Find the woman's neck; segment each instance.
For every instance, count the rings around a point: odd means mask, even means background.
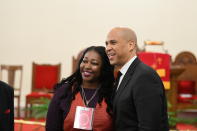
[[[97,82],[89,83],[91,82],[83,82],[82,85],[83,88],[91,89],[95,89],[99,87],[99,83]]]

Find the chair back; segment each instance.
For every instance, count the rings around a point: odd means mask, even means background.
[[[33,61],[32,76],[32,92],[52,92],[54,86],[58,81],[59,83],[60,77],[61,64],[57,64],[53,65],[49,64],[38,64],[34,62]]]
[[[196,84],[197,80],[197,62],[196,58],[194,54],[188,51],[183,51],[185,52],[180,52],[175,58],[174,65],[178,65],[184,68],[185,70],[178,76],[177,80],[177,84],[178,88],[177,87],[178,98],[178,102],[185,103],[192,103],[195,98],[196,100],[197,92],[197,88]]]
[[[11,86],[13,87],[15,92],[15,97],[17,94],[17,96],[19,95],[20,97],[22,85],[23,70],[23,66],[21,65],[1,65],[0,68],[0,79],[5,82],[6,82]]]
[[[192,53],[188,51],[183,51],[185,52],[182,52],[177,55],[173,64],[178,65],[186,66],[189,65],[197,65],[197,61],[195,55]]]

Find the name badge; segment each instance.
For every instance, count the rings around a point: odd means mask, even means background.
[[[83,107],[81,106],[77,106],[76,108],[75,117],[74,124],[74,128],[88,130],[92,130],[93,121],[94,109],[94,108]]]

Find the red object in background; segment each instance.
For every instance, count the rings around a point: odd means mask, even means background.
[[[25,107],[28,108],[29,105],[36,104],[40,104],[40,101],[36,101],[35,99],[38,99],[43,97],[46,98],[50,99],[52,98],[52,94],[49,94],[53,92],[53,88],[56,83],[58,83],[60,78],[61,64],[53,64],[55,65],[47,64],[38,64],[33,62],[32,67],[32,91],[31,93],[26,95],[26,103]],[[26,117],[28,117],[28,111],[26,111],[25,116]]]
[[[178,93],[181,94],[182,93],[187,94],[191,94],[191,95],[195,94],[195,81],[187,80],[180,80],[180,82],[179,80],[177,84],[178,86]]]
[[[50,98],[48,99],[52,98],[53,94],[49,93],[37,92],[32,92],[32,93],[27,95],[26,98],[39,98],[43,97],[46,98]]]
[[[50,97],[50,95],[46,93],[50,92],[54,91],[53,90],[54,85],[58,82],[59,82],[60,76],[60,71],[61,65],[59,64],[54,65],[46,64],[38,64],[33,62],[32,75],[32,93],[27,95],[28,99],[30,97]]]
[[[176,126],[176,129],[182,131],[197,131],[197,127],[192,125],[182,123],[178,123]]]
[[[188,94],[178,94],[178,102],[181,103],[192,103],[193,97],[192,95]]]
[[[148,65],[157,71],[157,72],[161,78],[163,82],[165,89],[170,89],[170,64],[171,56],[168,54],[163,53],[149,52],[139,52],[138,54],[138,58],[144,63]]]
[[[195,95],[195,81],[189,80],[180,80],[180,82],[179,80],[177,84],[178,86],[178,102],[183,103],[192,103],[192,101],[196,98]]]
[[[35,68],[34,71],[34,79],[33,84],[34,82],[34,88],[45,88],[49,89],[53,88],[53,85],[58,82],[59,78],[59,67],[55,65],[54,66],[50,65],[37,65],[33,68]]]

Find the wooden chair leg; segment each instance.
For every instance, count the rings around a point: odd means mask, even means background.
[[[28,103],[26,99],[25,110],[25,118],[29,117],[28,116]]]
[[[32,111],[33,113],[32,108],[33,104],[31,102],[30,105],[31,110],[29,112],[29,117],[32,118]]]
[[[18,108],[17,112],[19,119],[20,117],[20,97],[18,97]]]

